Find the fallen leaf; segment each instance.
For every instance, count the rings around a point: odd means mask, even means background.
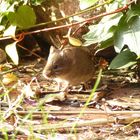
[[[13,82],[17,82],[18,80],[17,76],[16,75],[12,73],[8,73],[8,74],[3,75],[3,81],[2,79],[3,84],[7,85],[13,83]]]
[[[32,97],[36,94],[35,93],[32,89],[30,85],[31,84],[28,84],[24,86],[22,90],[22,91],[25,95],[27,97]]]
[[[82,46],[82,42],[80,40],[73,37],[70,37],[69,35],[68,39],[70,44],[74,46],[78,46],[76,47]]]

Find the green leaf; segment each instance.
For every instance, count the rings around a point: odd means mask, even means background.
[[[114,11],[119,8],[119,6],[121,3],[117,1],[112,1],[114,2],[110,4],[105,6],[106,10],[106,12],[109,12]],[[119,5],[119,3],[120,3],[120,4]]]
[[[14,63],[16,65],[18,65],[19,61],[19,59],[17,50],[16,45],[17,42],[13,42],[15,43],[9,44],[5,47],[5,50],[8,55]]]
[[[9,13],[13,12],[14,13],[15,12],[15,8],[17,5],[17,1],[9,2],[11,1],[2,0],[0,3],[0,22],[2,22],[2,20],[5,20],[5,18]],[[6,27],[7,23],[7,20],[6,23],[4,24]],[[2,23],[2,24],[3,24],[4,23]]]
[[[112,61],[109,67],[111,69],[117,69],[126,68],[131,66],[137,63],[136,61],[137,57],[135,53],[131,52],[129,51],[131,50],[125,50],[123,51],[116,56]]]
[[[5,28],[3,25],[0,25],[0,32],[2,32]]]
[[[17,11],[16,13],[12,12],[9,12],[9,14],[7,16],[12,25],[18,26],[18,27],[26,29],[24,28],[26,28],[30,27],[35,24],[36,20],[36,16],[32,8],[26,5],[22,5],[24,6],[20,6]]]
[[[18,26],[22,28],[26,28],[31,26],[35,24],[36,20],[36,17],[34,12],[33,9],[26,5],[22,6],[20,6],[17,11],[16,16],[16,22]]]
[[[16,13],[12,12],[9,12],[7,15],[7,17],[11,24],[16,26],[17,22],[16,24]]]
[[[73,37],[70,37],[69,35],[68,39],[70,44],[74,46],[78,46],[76,47],[82,46],[82,42],[80,40]]]
[[[87,8],[93,5],[100,0],[80,0],[80,9],[82,10]]]
[[[136,16],[140,16],[140,5],[139,4],[137,5],[132,5],[131,9],[129,10],[128,10],[126,19],[126,23],[127,22],[131,21],[129,20]]]
[[[107,40],[113,37],[114,35],[114,33],[116,28],[114,28],[114,30],[111,30],[111,28],[117,26],[122,16],[122,13],[119,13],[105,17],[103,17],[101,21],[96,25],[93,25],[89,26],[89,30],[90,30],[87,34],[83,35],[83,39],[86,40],[84,44],[85,46],[88,45],[89,45],[102,42]]]
[[[46,0],[31,0],[31,4],[36,6],[41,5],[41,3],[45,1]]]
[[[114,43],[116,52],[118,52],[119,53],[126,44],[129,47],[130,51],[135,52],[139,57],[140,53],[140,17],[136,17],[138,18],[134,18],[136,19],[132,21],[134,22],[131,22],[131,24],[127,24],[125,21],[125,17],[124,19],[123,17],[118,27],[114,37]]]
[[[113,45],[114,41],[113,38],[110,38],[100,43],[99,49],[104,49]]]
[[[8,2],[9,1],[4,1],[4,0],[0,2],[0,16],[1,14],[1,13],[6,12],[8,8],[10,5]]]
[[[16,26],[10,25],[4,32],[3,36],[13,36],[14,37],[15,36]]]

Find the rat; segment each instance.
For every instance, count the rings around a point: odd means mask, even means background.
[[[95,63],[89,49],[85,47],[78,47],[68,46],[62,49],[58,49],[53,46],[51,46],[50,51],[47,62],[44,68],[43,73],[44,77],[45,77],[48,79],[52,79],[59,83],[61,83],[65,82],[66,84],[65,90],[68,86],[76,86],[86,82],[90,80],[94,75],[96,70],[95,65]]]

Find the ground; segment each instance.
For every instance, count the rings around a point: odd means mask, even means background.
[[[45,64],[44,62],[35,60],[31,60],[29,61],[21,61],[20,66],[14,66],[8,63],[1,64],[1,71],[0,75],[2,80],[1,81],[0,94],[1,92],[1,124],[0,128],[1,132],[0,134],[1,139],[39,139],[43,140],[47,139],[52,140],[103,140],[136,140],[140,139],[140,96],[139,92],[140,88],[138,80],[135,75],[135,71],[120,71],[104,70],[102,74],[102,79],[99,86],[94,94],[94,98],[88,103],[86,107],[84,105],[87,101],[91,93],[91,90],[78,90],[77,88],[69,90],[69,93],[66,95],[58,90],[56,83],[51,81],[47,81],[42,75],[42,71]]]

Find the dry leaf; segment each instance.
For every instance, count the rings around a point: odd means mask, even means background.
[[[22,90],[22,91],[25,95],[27,97],[32,97],[36,94],[35,93],[32,89],[30,85],[30,84],[26,85],[25,85]]]
[[[45,110],[49,111],[47,110],[53,110],[57,111],[62,109],[62,107],[53,105],[46,104],[45,106],[47,108]]]
[[[45,101],[46,103],[51,102],[57,100],[61,101],[65,100],[65,97],[66,93],[65,92],[61,92],[56,94],[51,94],[45,98]]]
[[[8,74],[3,75],[3,81],[2,79],[3,84],[7,85],[12,83],[13,82],[17,82],[18,80],[17,76],[12,73],[8,73]]]
[[[0,49],[0,63],[4,62],[6,59],[6,54],[4,50]]]
[[[6,52],[14,63],[16,65],[18,65],[19,61],[18,52],[17,53],[16,43],[18,42],[13,42],[15,43],[9,44],[5,47],[5,50]]]
[[[82,42],[80,40],[73,37],[70,37],[69,35],[68,40],[69,38],[69,43],[74,46],[78,46],[76,47],[82,46]]]

